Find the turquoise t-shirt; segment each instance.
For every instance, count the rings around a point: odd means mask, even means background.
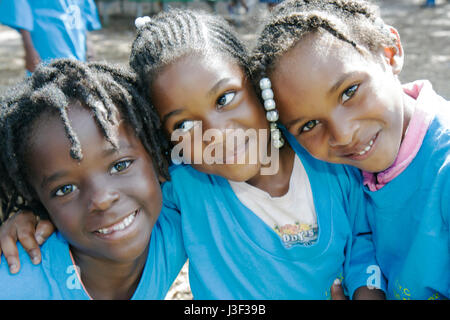
[[[181,211],[184,243],[189,260],[189,275],[192,292],[195,299],[330,299],[330,286],[337,277],[342,279],[350,297],[358,287],[367,285],[370,274],[367,269],[376,265],[374,249],[363,208],[364,194],[359,172],[348,167],[324,163],[313,158],[291,138],[291,142],[305,169],[310,180],[318,222],[318,239],[314,244],[307,246],[297,245],[287,248],[277,233],[273,230],[248,208],[243,205],[234,193],[227,180],[221,177],[202,173],[187,165],[171,166],[171,181],[164,183],[162,188],[166,205]],[[382,289],[384,284],[380,282]]]
[[[35,48],[39,54],[42,61],[47,63],[50,59],[61,58],[72,58],[83,61],[86,61],[86,35],[87,31],[100,29],[101,26],[94,0],[0,0],[0,23],[4,24],[16,29],[23,29],[29,31]]]
[[[78,278],[76,267],[73,263],[70,254],[69,245],[59,232],[55,232],[41,247],[42,257],[42,263],[34,266],[23,247],[18,243],[19,256],[21,263],[20,272],[14,275],[10,275],[7,263],[3,261],[0,265],[0,300],[86,300],[90,299]],[[186,256],[183,245],[180,226],[180,215],[176,212],[164,208],[152,231],[147,260],[139,284],[132,298],[133,300],[164,299],[165,295],[181,269],[186,260]]]
[[[433,300],[450,298],[450,238],[449,229],[450,207],[450,103],[442,103],[424,138],[422,145],[414,159],[404,171],[378,191],[372,192],[366,189],[368,219],[373,230],[373,237],[378,261],[388,281],[387,299],[428,299]]]

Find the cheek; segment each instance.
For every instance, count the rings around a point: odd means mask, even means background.
[[[319,138],[321,137],[314,136],[306,138],[302,138],[299,136],[297,136],[297,140],[311,155],[317,159],[324,161],[328,161],[329,160],[328,153],[328,146],[325,141],[321,141],[323,140]]]
[[[141,203],[145,207],[146,211],[155,217],[158,217],[162,206],[162,194],[160,185],[155,173],[152,168],[152,162],[147,162],[140,174],[136,178],[132,183],[132,189],[137,202]]]
[[[81,234],[84,230],[83,219],[83,210],[74,204],[72,205],[46,206],[50,219],[60,233],[72,243],[81,243]]]
[[[245,104],[245,108],[240,108],[243,114],[242,113],[241,119],[245,119],[247,121],[246,125],[248,128],[261,129],[266,129],[269,127],[268,122],[266,119],[266,112],[263,106],[258,99],[254,90],[248,89],[246,95]]]

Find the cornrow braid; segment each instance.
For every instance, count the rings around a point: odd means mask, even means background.
[[[117,123],[114,114],[120,113],[121,117],[131,126],[152,158],[156,169],[163,177],[168,178],[167,163],[164,153],[167,142],[161,138],[159,118],[143,96],[135,74],[126,68],[115,67],[100,63],[88,64],[75,60],[59,59],[46,66],[40,66],[30,77],[13,89],[0,105],[0,184],[0,197],[4,220],[17,209],[29,209],[46,219],[47,214],[27,179],[27,172],[24,159],[33,123],[44,114],[59,115],[64,126],[66,135],[71,145],[70,155],[73,159],[81,160],[83,155],[80,143],[72,127],[67,114],[69,105],[77,101],[90,110],[98,126],[106,139],[116,148],[118,144],[112,130]]]
[[[361,52],[375,53],[380,47],[394,45],[395,41],[380,17],[376,6],[367,1],[361,0],[286,0],[275,8],[265,25],[253,53],[251,71],[254,82],[259,80],[262,76],[270,73],[279,57],[292,48],[304,37],[308,34],[318,32],[328,32],[338,39],[348,43]]]
[[[144,88],[149,88],[152,80],[161,68],[188,54],[194,53],[223,54],[227,55],[238,63],[248,76],[250,71],[249,57],[247,49],[235,32],[225,20],[219,17],[200,11],[172,9],[156,16],[139,29],[131,49],[130,65],[138,75]]]

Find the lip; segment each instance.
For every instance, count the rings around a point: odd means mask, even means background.
[[[92,233],[96,236],[103,239],[115,239],[120,238],[126,235],[131,232],[137,226],[136,221],[140,215],[141,210],[140,208],[133,211],[121,219],[116,222],[112,224],[95,229]]]
[[[224,164],[237,164],[239,159],[241,155],[246,153],[248,149],[249,143],[249,137],[247,136],[244,143],[242,143],[234,147],[234,151],[231,155],[232,150],[228,150],[228,149],[225,150],[224,159]],[[245,162],[245,157],[244,160]]]
[[[348,158],[355,161],[361,161],[367,159],[372,154],[374,149],[376,149],[377,142],[378,140],[379,132],[377,132],[370,140],[363,144],[359,144],[357,147],[353,147],[351,151],[347,151],[343,154],[339,156],[342,157]]]

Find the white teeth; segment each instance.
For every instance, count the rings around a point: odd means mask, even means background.
[[[362,150],[362,151],[357,154],[362,155],[366,153],[370,150],[372,145],[373,145],[374,141],[372,139],[369,143],[369,145]]]
[[[119,223],[114,225],[114,226],[107,228],[98,229],[97,232],[103,234],[109,234],[115,231],[119,231],[124,229],[130,225],[134,220],[138,211],[137,209],[133,214],[130,215],[125,218]]]

